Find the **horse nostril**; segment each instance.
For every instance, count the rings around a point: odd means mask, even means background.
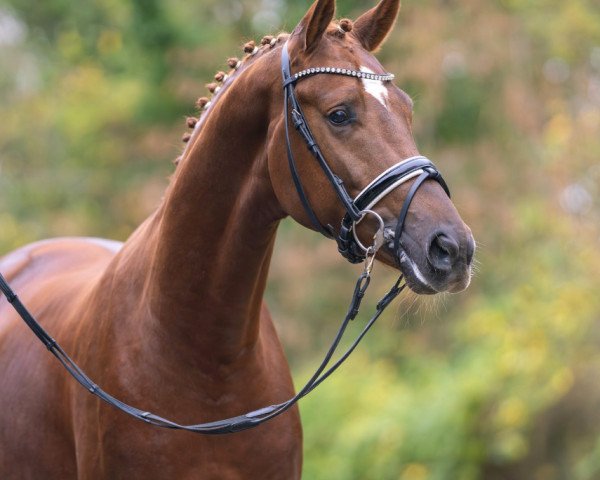
[[[458,257],[459,251],[458,243],[451,237],[441,232],[435,234],[430,242],[428,250],[428,259],[430,263],[435,269],[443,271],[450,271],[454,265]]]

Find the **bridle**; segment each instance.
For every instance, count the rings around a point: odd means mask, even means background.
[[[285,93],[284,112],[286,127],[285,132],[289,164],[296,187],[302,203],[316,229],[328,237],[335,237],[334,229],[330,225],[324,226],[320,223],[308,199],[299,177],[291,147],[288,125],[288,104],[292,105],[292,121],[333,186],[346,211],[337,237],[338,249],[343,256],[353,263],[365,261],[364,269],[357,280],[347,313],[325,357],[313,375],[296,395],[284,402],[252,411],[243,415],[212,422],[190,425],[182,425],[149,412],[128,405],[107,393],[94,383],[41,326],[0,274],[0,290],[20,316],[38,338],[74,378],[86,389],[110,405],[137,419],[159,427],[184,430],[202,434],[221,434],[232,433],[255,427],[285,412],[329,377],[351,354],[385,309],[404,288],[401,275],[389,291],[379,302],[374,313],[355,340],[333,364],[329,365],[348,325],[358,315],[360,306],[370,282],[375,255],[381,244],[375,235],[373,245],[366,248],[360,244],[354,233],[355,225],[369,214],[374,214],[381,224],[379,233],[383,233],[383,219],[370,209],[386,195],[401,184],[416,177],[404,202],[395,232],[395,248],[396,252],[410,203],[417,190],[427,178],[431,178],[439,182],[449,195],[448,187],[431,161],[419,155],[402,161],[380,174],[361,191],[353,201],[348,193],[341,179],[333,173],[323,156],[309,128],[294,92],[294,84],[301,79],[318,74],[332,74],[386,81],[390,81],[394,78],[392,74],[379,75],[332,67],[322,67],[307,69],[291,75],[287,43],[282,50],[283,89]]]
[[[391,82],[395,77],[391,73],[377,74],[336,67],[314,67],[292,74],[287,43],[282,46],[281,65],[283,77],[285,132],[288,162],[292,177],[300,200],[314,228],[328,238],[336,239],[339,251],[350,263],[360,263],[373,252],[361,245],[356,235],[356,225],[368,214],[375,215],[379,222],[379,237],[383,237],[383,220],[371,209],[384,197],[402,184],[417,177],[404,201],[394,234],[394,250],[396,258],[400,245],[400,239],[410,205],[418,189],[424,181],[430,178],[438,182],[450,197],[449,188],[434,164],[424,156],[414,156],[401,161],[386,170],[369,183],[353,200],[345,187],[343,180],[333,172],[323,155],[309,127],[295,93],[295,84],[301,80],[320,74],[339,75],[383,82]],[[300,178],[292,150],[288,122],[290,105],[292,123],[303,139],[334,189],[346,212],[344,216],[337,237],[333,227],[329,224],[325,226],[319,221],[315,212],[311,205]],[[376,251],[381,242],[376,240],[373,247]]]

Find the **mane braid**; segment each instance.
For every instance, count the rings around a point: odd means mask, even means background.
[[[186,126],[192,130],[192,132],[187,132],[182,136],[182,140],[186,145],[181,155],[172,162],[177,166],[187,155],[189,146],[201,131],[201,127],[211,111],[211,107],[220,97],[221,93],[231,85],[243,70],[252,64],[254,60],[287,40],[290,35],[286,33],[281,33],[276,36],[267,35],[261,39],[259,46],[253,41],[249,41],[243,45],[243,50],[246,54],[241,60],[236,57],[229,58],[226,63],[230,69],[228,73],[221,71],[217,71],[212,82],[205,85],[209,92],[209,96],[197,98],[196,107],[199,111],[198,118],[194,117],[186,117]]]

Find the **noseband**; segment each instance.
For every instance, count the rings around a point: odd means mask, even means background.
[[[394,234],[394,255],[398,257],[401,236],[409,207],[418,189],[424,181],[430,178],[438,182],[450,197],[450,193],[446,183],[434,164],[424,156],[416,156],[405,159],[384,171],[372,181],[353,199],[346,189],[343,180],[333,172],[323,155],[311,131],[295,94],[295,84],[300,80],[320,74],[340,75],[384,82],[391,82],[394,78],[394,74],[376,74],[336,67],[314,67],[292,74],[287,42],[282,49],[281,60],[284,94],[284,110],[286,145],[289,167],[300,200],[314,228],[328,238],[333,238],[337,241],[339,253],[352,263],[359,263],[365,260],[367,251],[358,240],[356,234],[356,226],[368,213],[374,213],[371,209],[383,198],[403,183],[416,178],[404,201]],[[300,178],[291,146],[289,130],[290,106],[292,123],[303,139],[334,189],[346,212],[341,222],[339,233],[336,237],[334,228],[329,224],[325,226],[321,223],[311,205]],[[375,239],[373,248],[376,250],[380,245]],[[380,220],[380,229],[383,230],[383,221],[375,214]]]
[[[369,285],[375,252],[382,245],[375,240],[373,246],[368,248],[362,247],[354,231],[357,223],[370,213],[376,215],[380,222],[380,229],[383,237],[383,220],[370,209],[390,192],[406,181],[416,178],[405,199],[395,231],[395,251],[398,251],[399,241],[409,206],[418,188],[429,178],[437,180],[449,195],[448,187],[431,161],[424,157],[417,156],[406,159],[386,170],[369,183],[354,199],[350,197],[341,179],[333,173],[323,156],[308,126],[294,92],[294,84],[301,79],[318,74],[334,74],[389,82],[395,77],[391,74],[379,75],[345,69],[328,67],[313,68],[291,75],[287,47],[285,44],[282,51],[283,86],[285,93],[284,113],[286,121],[286,140],[289,164],[299,196],[315,228],[327,237],[335,238],[334,228],[329,225],[322,226],[308,200],[299,177],[291,148],[288,126],[288,104],[292,105],[292,118],[294,125],[304,139],[334,188],[346,211],[337,240],[340,253],[351,262],[356,263],[365,260],[365,267],[358,279],[346,314],[332,343],[323,360],[313,375],[295,395],[287,401],[269,406],[234,417],[212,422],[189,425],[183,425],[157,415],[126,404],[106,392],[91,380],[37,321],[0,274],[0,291],[36,336],[78,382],[91,393],[115,408],[133,417],[158,427],[181,430],[210,435],[233,433],[255,427],[285,412],[327,379],[350,355],[378,318],[392,301],[405,288],[401,276],[376,306],[376,311],[366,323],[355,340],[336,361],[332,361],[348,325],[357,317],[362,300]]]

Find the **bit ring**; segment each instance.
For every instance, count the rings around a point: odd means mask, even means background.
[[[366,209],[360,212],[361,216],[357,221],[353,222],[352,227],[352,233],[355,241],[358,246],[365,252],[372,251],[374,256],[383,243],[384,222],[380,215],[374,211]],[[357,224],[365,218],[369,214],[373,215],[377,219],[379,223],[379,227],[373,236],[373,243],[369,248],[365,247],[359,239],[356,233],[356,228]]]

